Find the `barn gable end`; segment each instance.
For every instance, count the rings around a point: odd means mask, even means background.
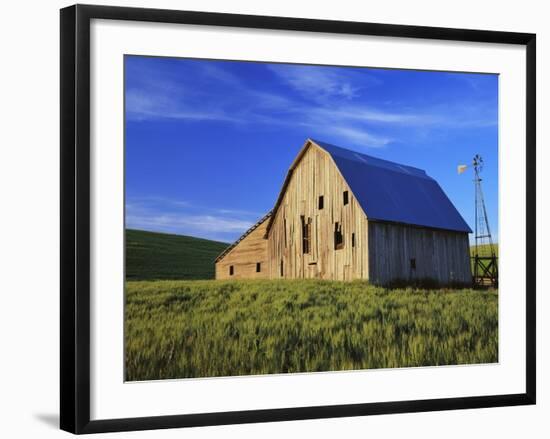
[[[291,167],[267,228],[268,248],[268,258],[270,266],[270,277],[275,278],[314,278],[344,280],[368,278],[368,227],[364,212],[329,155],[315,144],[308,141]],[[335,241],[337,232],[341,235],[341,243],[337,249]],[[308,248],[304,252],[304,233],[308,236],[306,240]]]

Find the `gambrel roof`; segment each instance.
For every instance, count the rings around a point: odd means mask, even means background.
[[[332,158],[366,215],[368,219],[394,222],[455,231],[472,233],[472,231],[455,207],[435,180],[426,174],[424,170],[373,157],[319,141],[313,140],[313,142],[330,154]]]
[[[420,169],[377,158],[309,138],[289,169],[289,170],[268,225],[268,231],[281,201],[294,169],[307,149],[312,146],[317,146],[329,154],[364,212],[368,220],[391,222],[468,233],[473,232],[436,181]]]

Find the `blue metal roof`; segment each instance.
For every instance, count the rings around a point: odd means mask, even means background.
[[[403,165],[345,149],[337,146],[311,139],[316,144],[330,154],[366,215],[368,219],[402,223],[448,230],[472,233],[471,229],[435,180],[427,175],[425,171],[414,167]]]

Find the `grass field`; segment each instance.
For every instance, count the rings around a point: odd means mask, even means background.
[[[126,230],[126,280],[182,279],[214,279],[214,259],[230,244],[186,236],[134,230]]]
[[[497,362],[498,356],[498,291],[383,289],[360,282],[348,283],[310,280],[292,281],[267,281],[127,281],[125,331],[126,357],[126,377],[129,381],[192,377],[199,377],[417,366],[483,363]]]

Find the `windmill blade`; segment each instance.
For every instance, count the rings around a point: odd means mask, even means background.
[[[458,165],[457,170],[457,171],[459,175],[466,171],[468,167],[468,165]]]

